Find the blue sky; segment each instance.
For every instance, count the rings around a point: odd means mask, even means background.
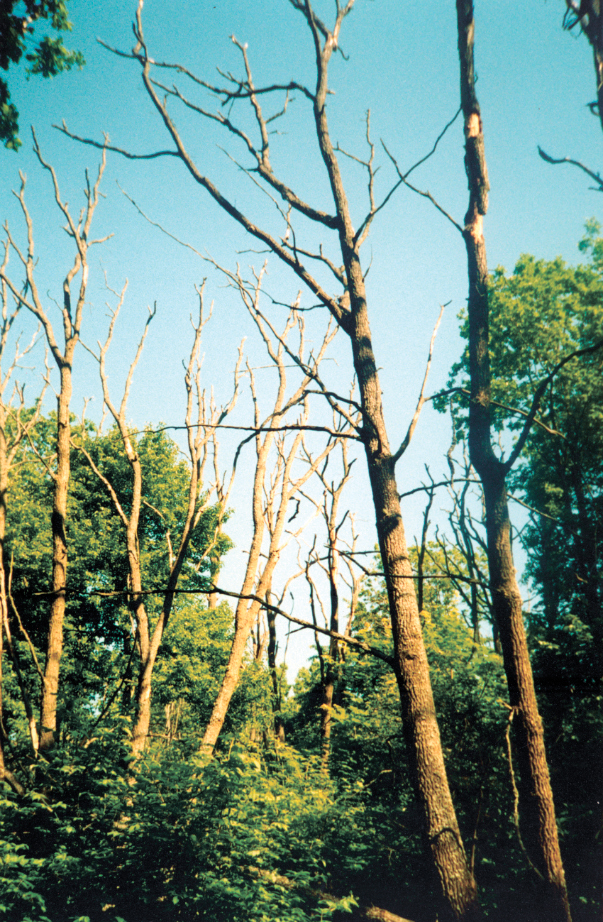
[[[476,61],[491,189],[485,232],[490,266],[511,269],[522,252],[575,262],[585,219],[600,216],[600,197],[577,170],[546,165],[537,155],[537,144],[555,156],[573,156],[597,170],[601,160],[602,130],[586,106],[595,96],[592,60],[587,40],[562,31],[563,0],[534,0],[529,4],[478,0],[476,7]],[[204,378],[222,399],[240,338],[245,335],[252,362],[262,363],[257,339],[241,304],[212,268],[147,224],[122,194],[124,188],[153,220],[229,268],[262,263],[255,244],[198,188],[174,158],[133,162],[110,154],[103,185],[106,197],[98,211],[97,233],[115,235],[92,256],[91,304],[83,338],[92,345],[106,327],[104,275],[113,289],[129,278],[129,291],[111,359],[112,380],[118,390],[149,304],[157,302],[157,313],[133,387],[129,414],[134,423],[181,423],[183,399],[180,367],[190,340],[189,314],[195,310],[194,284],[208,275],[207,298],[215,301],[214,316],[204,340]],[[40,277],[50,293],[59,294],[67,251],[48,182],[32,154],[28,125],[34,124],[45,156],[55,165],[66,197],[76,208],[86,168],[95,170],[99,152],[72,142],[51,127],[64,119],[73,132],[100,140],[105,131],[113,143],[139,154],[172,146],[141,85],[137,64],[107,52],[95,39],[128,51],[133,45],[131,25],[137,3],[126,0],[71,0],[74,30],[65,43],[83,51],[88,63],[83,71],[46,81],[10,74],[11,91],[21,114],[22,152],[0,154],[0,211],[15,230],[21,220],[9,191],[19,184],[18,169],[27,174],[27,194],[35,224]],[[329,110],[332,136],[347,151],[364,158],[366,111],[371,111],[371,132],[378,164],[377,195],[384,195],[396,176],[381,144],[382,140],[404,170],[425,155],[458,107],[458,69],[454,2],[412,4],[398,0],[359,0],[344,26],[340,43],[348,58],[337,57],[332,65]],[[392,444],[398,443],[407,429],[421,383],[430,335],[442,303],[449,302],[436,344],[430,389],[444,386],[450,365],[460,355],[457,314],[465,302],[467,286],[464,245],[459,234],[426,200],[400,189],[376,222],[365,248],[371,321]],[[204,79],[219,81],[217,68],[238,73],[242,62],[230,35],[246,43],[257,84],[312,80],[312,46],[302,19],[285,0],[145,0],[145,32],[150,54],[158,60],[182,63]],[[241,145],[174,105],[177,123],[204,171],[257,221],[279,230],[277,211],[227,156],[247,162]],[[289,184],[319,207],[331,207],[306,101],[294,100],[273,141],[273,164]],[[432,193],[457,221],[462,221],[467,199],[460,118],[441,142],[436,154],[413,174],[416,184]],[[427,408],[399,472],[400,489],[411,489],[423,479],[425,462],[438,478],[450,438],[449,423]],[[95,367],[81,349],[75,374],[74,412],[80,413],[84,397],[95,396],[90,414],[101,412]],[[366,481],[359,474],[352,498],[365,546],[373,546],[372,514]],[[349,197],[358,223],[366,206],[366,186],[360,167],[348,160],[343,164]],[[268,276],[271,294],[284,302],[294,298],[300,285],[271,259]],[[341,335],[334,351],[333,373],[339,385],[352,377],[349,348]],[[405,506],[408,538],[420,532],[421,502]],[[243,491],[233,503],[238,510],[235,541],[242,550],[248,527],[241,513]],[[316,8],[328,21],[334,4],[316,1]],[[234,112],[248,126],[249,118],[242,105]],[[189,84],[186,89],[199,103],[203,97]]]

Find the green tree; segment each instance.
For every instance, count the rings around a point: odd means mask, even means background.
[[[506,694],[501,659],[484,640],[474,641],[469,602],[464,601],[448,578],[441,578],[450,559],[435,542],[425,545],[422,622],[446,766],[464,840],[470,842],[469,861],[483,887],[485,909],[497,907],[510,918],[520,907],[527,909],[531,896],[512,818],[511,788],[505,753],[505,734],[508,710],[500,703]],[[431,870],[424,857],[420,816],[412,797],[411,764],[405,742],[394,671],[384,661],[348,647],[339,668],[333,708],[331,777],[341,783],[360,786],[363,791],[363,814],[355,813],[356,835],[348,847],[357,864],[348,870],[345,885],[363,902],[392,900],[388,907],[412,918],[421,918],[435,903],[436,889]],[[299,673],[293,700],[288,702],[287,737],[298,747],[317,756],[321,750],[318,711],[322,702],[319,661],[315,659],[310,668]],[[382,575],[365,579],[353,627],[353,637],[390,656],[393,643],[386,586]],[[411,547],[412,570],[417,571],[418,550]],[[460,556],[454,567],[459,574],[462,569]],[[399,879],[409,881],[401,893]],[[499,863],[504,853],[504,874]]]
[[[7,72],[12,64],[19,64],[25,55],[27,76],[40,75],[47,78],[70,70],[74,67],[81,68],[86,62],[81,52],[69,50],[64,46],[61,33],[72,30],[67,8],[68,0],[4,0],[0,5],[0,68]],[[11,98],[7,78],[0,78],[0,139],[8,149],[17,151],[21,145],[19,137],[19,113]],[[45,20],[49,22],[55,35],[48,34],[38,40],[38,24]]]
[[[603,667],[603,639],[601,534],[603,526],[603,351],[595,348],[603,339],[603,242],[597,222],[590,221],[580,249],[588,257],[585,265],[569,266],[560,259],[546,262],[524,254],[510,276],[498,268],[490,279],[490,348],[495,427],[512,435],[521,429],[537,387],[569,354],[592,349],[564,365],[550,381],[517,470],[510,476],[510,488],[530,508],[530,518],[522,537],[528,554],[527,572],[535,597],[528,617],[535,680],[549,742],[548,747],[554,789],[572,847],[568,849],[568,869],[582,892],[593,898],[601,872],[601,851],[583,843],[599,841],[601,788],[600,775],[591,769],[603,757],[603,726],[601,718]],[[455,367],[456,380],[462,382],[468,355]],[[468,335],[467,320],[462,331]]]
[[[67,587],[65,672],[58,702],[59,721],[63,734],[83,732],[100,705],[104,705],[119,681],[124,680],[119,704],[130,710],[131,672],[126,669],[134,643],[127,603],[128,567],[123,527],[109,495],[83,455],[72,448],[70,487],[68,501],[68,538],[74,549]],[[5,567],[12,575],[11,597],[36,650],[43,650],[45,641],[47,596],[51,582],[52,560],[51,524],[53,479],[42,461],[51,457],[56,422],[54,414],[37,421],[10,477]],[[189,472],[176,444],[165,432],[145,429],[139,438],[137,448],[145,474],[139,538],[144,586],[159,590],[147,603],[154,618],[160,609],[169,569],[167,533],[177,534],[187,513]],[[194,531],[180,582],[183,589],[205,593],[215,562],[204,553],[213,542],[220,509],[212,505],[205,510]],[[89,424],[86,443],[94,462],[109,474],[123,509],[131,503],[132,486],[129,465],[122,451],[119,433],[114,429],[99,435]],[[220,557],[231,544],[222,533],[212,551]],[[23,635],[13,612],[13,634],[23,640]],[[175,607],[190,611],[189,603],[176,596]],[[74,440],[82,441],[81,428],[74,425]],[[197,605],[194,617],[204,617]],[[24,644],[23,655],[29,659],[29,651]]]

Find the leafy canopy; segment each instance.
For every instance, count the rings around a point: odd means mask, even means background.
[[[68,15],[67,0],[4,0],[0,5],[0,68],[7,72],[12,64],[19,64],[24,56],[27,62],[26,71],[27,76],[38,75],[48,78],[76,67],[81,68],[86,63],[81,52],[68,50],[64,45],[61,35],[46,35],[33,45],[37,24],[42,20],[49,20],[53,30],[58,33],[71,31],[72,25]],[[0,77],[0,139],[6,148],[17,151],[21,145],[19,135],[19,113],[11,98],[7,79]]]

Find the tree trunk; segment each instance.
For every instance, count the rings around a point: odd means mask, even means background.
[[[281,713],[282,701],[280,682],[276,665],[276,652],[277,648],[276,637],[276,616],[273,610],[267,609],[268,633],[269,631],[267,652],[268,658],[268,665],[271,678],[273,692],[272,694],[274,721],[274,730],[275,736],[280,742],[285,742],[285,731]]]
[[[461,82],[461,101],[465,124],[466,150],[465,159],[470,195],[463,234],[467,252],[469,284],[468,300],[470,373],[469,445],[471,461],[483,484],[486,513],[487,543],[493,613],[498,628],[513,715],[516,755],[520,770],[521,788],[520,817],[524,831],[524,841],[533,863],[543,877],[542,919],[548,922],[570,922],[570,912],[556,826],[554,806],[545,750],[543,730],[536,699],[522,612],[522,601],[514,569],[505,479],[511,464],[500,461],[494,454],[491,437],[491,380],[489,354],[489,322],[488,273],[483,225],[488,203],[488,184],[481,113],[475,90],[473,53],[474,23],[472,0],[457,0],[457,9]]]
[[[312,97],[316,136],[329,181],[335,207],[335,217],[308,207],[274,176],[268,160],[268,128],[249,82],[250,93],[262,134],[263,148],[257,151],[258,171],[291,204],[313,220],[338,232],[343,269],[336,272],[345,292],[338,298],[330,297],[294,252],[248,219],[198,168],[183,143],[164,103],[158,96],[150,75],[151,63],[143,43],[142,4],[138,7],[136,32],[139,41],[135,53],[140,59],[144,84],[191,175],[231,217],[279,256],[318,297],[350,338],[362,409],[362,434],[374,504],[378,536],[388,594],[393,631],[395,666],[400,693],[408,756],[418,798],[423,811],[425,833],[437,871],[442,893],[442,916],[467,921],[481,918],[476,885],[467,861],[446,775],[410,562],[403,527],[395,472],[395,458],[390,451],[383,415],[380,388],[370,334],[363,273],[359,257],[360,248],[375,212],[371,212],[363,231],[356,236],[337,158],[330,137],[327,116],[328,64],[337,47],[341,25],[353,4],[337,4],[336,21],[332,31],[327,31],[308,2],[293,4],[305,18],[312,34],[316,63],[316,87]],[[216,739],[220,728],[211,719],[203,745]],[[254,620],[237,619],[237,631],[248,633]]]
[[[232,696],[237,686],[248,639],[254,623],[256,614],[254,606],[252,615],[246,608],[241,618],[238,617],[233,641],[225,674],[223,678],[219,692],[214,702],[213,709],[205,730],[201,748],[208,754],[212,752],[214,748],[224,723]]]
[[[57,727],[57,705],[60,665],[63,648],[63,626],[65,610],[67,565],[68,556],[66,531],[67,505],[70,471],[70,404],[72,389],[70,364],[66,361],[60,366],[61,386],[58,401],[56,454],[57,462],[52,517],[53,556],[52,561],[52,598],[50,610],[45,668],[41,702],[39,748],[43,751],[52,747],[55,742]]]
[[[321,739],[321,764],[323,772],[328,773],[331,748],[332,713],[336,675],[336,666],[340,653],[339,643],[336,638],[330,637],[329,650],[322,690],[320,735]],[[334,496],[333,508],[327,522],[328,528],[328,561],[330,593],[330,630],[335,633],[339,633],[339,598],[337,585],[339,566],[339,556],[336,546],[337,534],[335,518],[339,496]]]
[[[350,259],[348,274],[352,322],[349,330],[364,419],[363,439],[376,516],[376,524],[392,623],[396,675],[400,693],[404,733],[412,776],[417,796],[424,813],[426,838],[434,861],[442,892],[442,916],[462,920],[481,919],[476,883],[467,861],[447,778],[436,715],[410,559],[406,541],[395,474],[395,460],[390,450],[381,403],[381,392],[373,350],[362,275],[356,254]]]
[[[136,702],[134,723],[132,733],[132,749],[135,756],[140,755],[144,750],[150,727],[151,711],[152,677],[156,656],[152,656],[148,635],[148,618],[145,608],[143,616],[139,610],[145,607],[141,605],[138,610],[139,628],[143,618],[146,623],[146,642],[140,643],[141,658],[136,693]]]
[[[410,766],[417,796],[424,813],[426,834],[439,879],[445,903],[452,918],[466,920],[481,919],[475,881],[466,858],[446,774],[416,596],[413,584],[413,575],[407,548],[392,461],[387,444],[374,439],[365,446],[377,519],[376,523],[387,588],[394,641],[395,670],[401,697],[403,725]]]
[[[509,516],[503,466],[497,471],[488,470],[482,477],[485,498],[489,569],[494,615],[498,625],[510,702],[513,712],[514,754],[519,767],[520,821],[523,841],[531,860],[543,878],[542,922],[570,922],[571,918],[564,872],[559,845],[553,797],[545,749],[543,728],[538,708],[522,612],[522,601],[516,577],[511,546]]]

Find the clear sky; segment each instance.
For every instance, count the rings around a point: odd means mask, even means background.
[[[194,183],[174,157],[135,162],[110,154],[96,226],[98,235],[115,234],[92,257],[91,307],[83,338],[92,345],[106,327],[104,272],[112,289],[131,282],[110,365],[116,390],[132,355],[148,304],[157,303],[157,313],[132,391],[129,414],[135,423],[181,424],[183,395],[180,367],[190,340],[189,314],[195,310],[194,284],[208,275],[207,296],[216,306],[204,340],[204,378],[222,400],[239,341],[245,334],[252,362],[263,363],[255,334],[240,302],[215,271],[145,222],[119,190],[125,189],[153,220],[229,268],[262,263],[257,247]],[[601,214],[600,194],[590,191],[587,177],[568,167],[551,167],[538,158],[537,144],[555,156],[572,156],[598,169],[603,136],[587,105],[595,96],[592,60],[587,40],[562,31],[563,0],[534,0],[528,5],[502,0],[478,0],[476,7],[476,62],[491,189],[485,232],[490,266],[504,265],[510,271],[521,253],[576,262],[585,219]],[[71,0],[74,29],[65,44],[85,52],[85,70],[46,81],[10,74],[11,91],[21,114],[22,152],[0,152],[0,213],[17,230],[20,218],[9,190],[18,186],[20,169],[28,176],[27,194],[35,224],[41,286],[58,299],[66,264],[64,241],[48,181],[32,155],[29,125],[34,124],[45,156],[55,165],[66,197],[77,208],[85,169],[95,170],[99,152],[72,142],[51,127],[64,119],[72,132],[99,140],[106,131],[112,143],[139,154],[172,147],[141,85],[138,64],[107,52],[95,39],[127,51],[134,45],[131,27],[136,5],[132,0]],[[459,106],[455,5],[451,0],[412,4],[398,0],[358,0],[342,31],[341,44],[347,59],[336,57],[331,72],[329,111],[333,138],[356,157],[366,157],[365,120],[369,109],[377,164],[377,196],[383,196],[396,178],[381,141],[405,170],[425,155]],[[400,442],[412,415],[422,379],[430,335],[442,303],[449,302],[438,336],[430,386],[433,391],[444,385],[450,365],[460,355],[457,315],[465,302],[467,286],[464,245],[458,232],[426,200],[400,189],[378,218],[365,248],[370,314],[392,444]],[[285,0],[145,0],[144,17],[148,50],[156,60],[182,63],[206,80],[219,81],[218,69],[240,73],[240,55],[229,36],[246,43],[257,85],[294,80],[311,84],[313,67],[311,39],[302,19]],[[244,148],[234,139],[173,103],[176,119],[200,167],[255,220],[282,234],[285,228],[273,204],[261,194],[228,156],[248,165]],[[308,103],[297,96],[273,139],[273,165],[286,181],[317,207],[332,208],[310,121]],[[435,155],[413,174],[417,185],[431,193],[461,223],[467,203],[461,119],[445,135]],[[448,419],[427,409],[398,473],[401,490],[413,488],[423,479],[425,462],[438,478],[450,438]],[[98,416],[100,405],[95,367],[82,350],[76,366],[74,412],[80,413],[84,397],[96,396],[90,412]],[[370,499],[365,479],[360,475],[348,500],[356,513],[364,548],[374,545]],[[366,185],[361,167],[344,159],[346,184],[357,224],[366,208]],[[300,285],[271,259],[268,280],[272,295],[283,302],[294,298]],[[249,527],[241,489],[233,504],[238,513],[230,528],[241,555]],[[337,383],[351,379],[350,353],[343,335],[334,350]],[[408,538],[420,533],[421,501],[405,504]],[[180,79],[194,101],[212,108],[216,102]],[[316,9],[329,22],[334,3],[317,0]],[[242,103],[231,113],[249,128],[249,117]],[[174,72],[164,71],[161,76],[170,84]],[[306,291],[301,304],[313,302]]]

